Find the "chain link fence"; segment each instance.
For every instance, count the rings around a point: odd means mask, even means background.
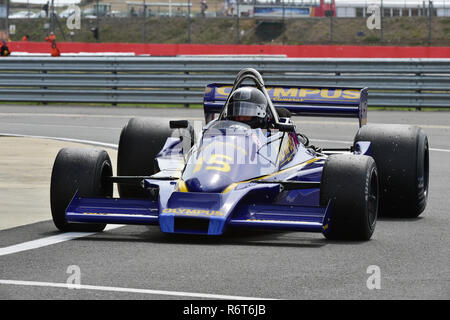
[[[13,1],[4,0],[0,6],[1,29],[14,41],[22,41],[26,35],[29,41],[43,41],[53,31],[58,41],[97,42],[162,43],[257,44],[284,44],[291,45],[314,44],[373,45],[419,45],[448,46],[450,41],[450,0],[446,6],[445,1],[435,4],[431,1],[416,1],[418,7],[410,6],[411,1],[399,1],[399,7],[386,7],[381,0],[376,1],[361,1],[361,7],[341,7],[338,0],[333,7],[324,7],[328,0],[292,0],[286,1],[272,0],[219,0],[136,0],[132,1],[116,0],[55,0],[34,4],[36,1],[19,0]],[[369,19],[374,18],[368,9],[369,4],[375,3],[379,8],[379,28],[369,29]]]

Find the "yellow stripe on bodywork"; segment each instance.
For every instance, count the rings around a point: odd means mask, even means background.
[[[240,184],[261,180],[273,177],[282,173],[289,172],[287,171],[298,169],[316,161],[321,160],[321,158],[314,158],[309,160],[289,168],[281,170],[277,172],[268,175],[253,179],[243,181],[230,184],[229,186],[222,191],[222,193],[226,193],[230,191]]]
[[[179,192],[188,192],[188,189],[186,184],[184,180],[180,179],[179,179],[177,183],[177,188],[175,189]]]

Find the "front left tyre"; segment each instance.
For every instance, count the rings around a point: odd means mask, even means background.
[[[58,153],[53,166],[51,178],[50,195],[50,200],[52,216],[54,224],[59,230],[64,232],[71,231],[77,231],[96,232],[103,231],[105,224],[94,224],[72,223],[67,222],[65,214],[68,205],[77,191],[80,197],[113,197],[113,184],[107,178],[112,176],[113,173],[110,158],[106,151],[102,150],[85,148],[63,148]]]
[[[328,206],[331,211],[330,220],[326,222],[326,226],[324,232],[326,239],[335,240],[365,241],[370,239],[375,229],[378,211],[378,176],[377,167],[374,160],[370,156],[349,154],[338,154],[329,156],[324,165],[322,175],[320,195],[320,200],[321,206]]]

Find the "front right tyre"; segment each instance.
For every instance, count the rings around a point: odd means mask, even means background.
[[[107,226],[104,224],[71,223],[66,220],[66,210],[77,190],[80,197],[113,197],[113,185],[111,181],[106,179],[113,174],[110,158],[106,151],[102,150],[86,148],[63,148],[58,153],[53,166],[51,178],[50,195],[50,200],[52,216],[54,224],[59,230],[64,232],[71,231],[100,232]]]
[[[155,160],[157,155],[163,147],[168,137],[170,137],[172,132],[168,123],[150,118],[131,118],[121,132],[118,149],[117,168],[117,174],[120,176],[150,176],[160,171]],[[118,188],[119,194],[121,198],[145,198],[149,195],[138,185],[119,183]]]
[[[427,135],[421,127],[406,125],[378,124],[376,125],[366,125],[360,128],[355,137],[355,144],[360,141],[368,141],[371,143],[369,152],[376,162],[379,173],[380,189],[380,216],[389,217],[415,218],[423,212],[427,204],[429,184],[429,151]]]

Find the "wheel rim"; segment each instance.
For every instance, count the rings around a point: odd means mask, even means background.
[[[374,170],[373,168],[370,176],[370,180],[368,192],[368,221],[370,228],[373,228],[376,222],[378,209],[378,180],[377,173],[375,169]]]
[[[101,185],[100,188],[102,195],[108,196],[112,196],[113,188],[112,184],[108,178],[110,178],[113,174],[112,168],[110,162],[105,160],[102,165],[101,172],[101,177],[100,181]]]
[[[427,140],[425,144],[424,161],[424,170],[423,174],[424,190],[424,196],[426,199],[428,195],[429,177],[429,151],[428,142]]]

